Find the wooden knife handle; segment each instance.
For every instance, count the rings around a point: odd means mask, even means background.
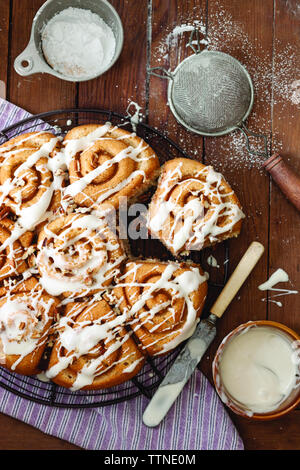
[[[277,184],[285,195],[294,206],[300,211],[300,177],[283,161],[281,155],[275,154],[264,162],[263,166],[271,175],[273,179]]]
[[[255,266],[261,257],[264,251],[264,247],[260,242],[253,241],[241,259],[239,263],[230,277],[222,291],[210,310],[211,313],[220,318],[223,314],[228,306]]]

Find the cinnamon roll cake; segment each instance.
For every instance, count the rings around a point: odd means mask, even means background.
[[[110,285],[115,275],[119,273],[119,268],[125,257],[125,253],[121,241],[111,230],[104,219],[91,214],[81,214],[75,213],[57,218],[48,223],[43,229],[38,238],[38,248],[37,263],[40,276],[40,282],[46,291],[52,295],[68,297],[73,296],[77,297],[97,292]]]
[[[55,327],[57,334],[46,375],[58,384],[74,390],[83,389],[99,389],[120,384],[134,376],[143,366],[147,354],[152,356],[166,353],[191,336],[195,329],[205,301],[207,290],[206,277],[199,266],[195,266],[184,263],[165,263],[149,261],[127,262],[122,273],[117,279],[115,288],[96,300],[92,297],[89,301],[67,303],[64,314]]]
[[[53,347],[48,368],[46,375],[59,385],[75,390],[82,389],[100,389],[115,386],[135,376],[144,364],[144,354],[139,350],[126,327],[126,315],[117,315],[105,300],[101,299],[96,301],[92,299],[85,302],[76,302],[67,304],[64,316],[62,316],[56,327],[58,335]]]
[[[46,347],[50,328],[55,318],[57,308],[59,300],[45,293],[35,278],[31,277],[24,281],[17,281],[9,283],[4,287],[0,288],[0,365],[11,370],[23,375],[30,375],[37,374],[40,370],[40,362],[44,351]]]
[[[206,166],[197,161],[184,158],[177,158],[166,162],[163,167],[156,191],[150,204],[147,219],[147,225],[151,234],[162,242],[170,251],[174,255],[186,255],[192,250],[198,250],[217,243],[229,238],[238,236],[241,229],[242,221],[244,217],[239,200],[232,189],[221,174],[217,172],[210,166]]]
[[[30,248],[34,233],[29,231],[19,233],[15,223],[7,217],[4,217],[0,222],[0,281],[9,277],[17,276],[25,272],[28,267],[27,259],[30,252]]]
[[[185,263],[165,263],[157,261],[129,261],[125,266],[124,272],[119,278],[113,293],[120,311],[128,316],[128,324],[140,341],[142,349],[152,356],[163,354],[173,349],[186,339],[191,336],[195,329],[206,299],[207,289],[207,277],[199,266]]]
[[[28,230],[32,230],[48,216],[47,211],[54,211],[58,209],[60,201],[64,172],[62,168],[65,166],[60,155],[60,139],[49,132],[34,132],[21,135],[11,140],[0,146],[0,206],[7,206],[18,218],[18,225],[23,228]]]
[[[74,128],[68,132],[64,139],[64,150],[68,163],[70,183],[65,193],[66,197],[72,198],[78,205],[97,209],[114,208],[119,209],[120,198],[126,197],[129,203],[133,202],[153,185],[158,176],[159,162],[157,155],[149,145],[135,134],[107,123],[103,126],[93,125],[85,125]]]
[[[157,155],[149,145],[136,135],[107,123],[103,125],[90,124],[74,128],[63,138],[48,132],[34,132],[21,135],[0,146],[0,365],[19,374],[34,375],[42,369],[52,381],[71,390],[86,389],[90,390],[111,387],[130,379],[139,372],[148,356],[158,356],[169,352],[190,336],[195,329],[203,308],[207,292],[206,276],[198,264],[153,260],[131,259],[114,227],[110,223],[108,209],[118,209],[124,197],[131,203],[154,184],[160,169]],[[148,225],[151,233],[163,241],[173,254],[183,254],[194,241],[201,248],[239,233],[243,216],[239,202],[234,193],[222,176],[211,168],[187,159],[175,159],[165,164],[148,213]]]

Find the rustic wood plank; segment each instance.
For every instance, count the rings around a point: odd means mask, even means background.
[[[79,450],[78,447],[60,439],[48,435],[43,433],[37,429],[22,422],[2,414],[0,416],[0,449],[3,450]]]
[[[187,45],[190,35],[190,31],[184,31],[187,26],[192,26],[196,20],[205,28],[206,20],[206,3],[204,0],[198,1],[189,0],[168,2],[166,1],[153,0],[152,5],[152,29],[151,52],[151,67],[163,67],[164,69],[173,71],[182,60],[192,54],[192,50]],[[149,112],[149,122],[152,126],[157,127],[182,147],[183,150],[192,157],[200,161],[202,160],[203,140],[202,136],[197,136],[187,131],[177,123],[167,103],[167,96],[168,80],[151,76],[150,81]]]
[[[263,257],[223,317],[218,323],[218,332],[217,339],[208,352],[209,359],[203,364],[203,368],[210,374],[208,368],[218,345],[227,333],[240,324],[249,320],[262,319],[266,318],[266,304],[260,301],[262,294],[256,287],[265,280],[268,270],[268,255],[269,184],[268,178],[260,169],[262,159],[250,158],[246,150],[244,139],[238,131],[227,136],[205,139],[205,161],[223,174],[236,192],[242,204],[246,216],[240,237],[230,241],[230,262],[231,272],[251,242],[257,240],[264,244],[266,251]],[[240,2],[236,0],[222,0],[217,2],[209,1],[208,6],[208,30],[209,48],[228,53],[242,62],[246,67],[252,77],[256,94],[254,106],[248,121],[248,127],[254,131],[259,131],[270,135],[271,123],[271,85],[272,51],[273,0],[246,2]]]
[[[16,73],[13,67],[13,63],[16,56],[22,52],[26,46],[29,40],[32,21],[36,12],[44,2],[43,0],[24,0],[21,2],[13,0],[12,21],[10,68],[10,73],[9,88],[7,92],[8,99],[14,103],[32,113],[37,113],[54,109],[60,109],[74,106],[76,102],[76,84],[62,80],[47,74],[36,74],[26,77],[22,77]]]
[[[256,422],[245,419],[232,414],[231,416],[244,442],[245,448],[247,450],[300,450],[299,437],[300,411],[296,410],[278,420],[266,422]]]
[[[147,0],[112,0],[120,15],[125,29],[125,46],[118,62],[105,76],[79,85],[79,105],[113,109],[124,113],[130,100],[136,101],[148,113],[149,123],[164,131],[185,149],[192,157],[201,159],[204,154],[202,138],[189,133],[176,123],[167,105],[167,82],[153,77],[148,82],[146,77],[147,55]],[[270,132],[271,110],[273,0],[243,2],[226,0],[216,2],[208,0],[208,31],[211,42],[210,46],[231,54],[245,64],[253,78],[256,89],[256,101],[249,123],[250,129]],[[252,162],[246,153],[242,138],[235,134],[226,137],[205,140],[205,162],[213,164],[217,170],[222,171],[237,192],[248,216],[241,237],[230,242],[230,261],[232,269],[251,240],[258,239],[268,246],[268,216],[269,188],[268,177],[258,170],[258,162]],[[295,168],[300,171],[299,152],[297,148],[300,122],[298,107],[290,101],[294,90],[289,89],[294,80],[299,79],[299,17],[295,16],[296,1],[276,0],[275,31],[276,45],[274,59],[275,76],[279,75],[274,83],[273,147],[288,157]],[[71,106],[76,103],[76,86],[47,75],[35,75],[23,79],[13,71],[13,60],[24,48],[29,38],[31,22],[35,12],[43,2],[42,0],[13,0],[12,48],[10,59],[10,84],[8,92],[9,99],[33,112]],[[186,47],[188,34],[168,36],[176,27],[199,19],[201,26],[206,24],[206,0],[163,1],[152,0],[152,32],[151,65],[174,69],[178,62],[191,53]],[[272,185],[270,221],[270,272],[279,267],[285,268],[296,287],[299,279],[299,215],[289,205],[276,187]],[[266,318],[267,304],[260,299],[264,297],[257,289],[257,285],[266,279],[268,273],[267,256],[265,256],[251,278],[218,326],[218,338],[203,360],[200,368],[210,377],[211,363],[216,347],[225,334],[239,324],[250,319]],[[265,423],[252,422],[233,415],[233,419],[248,449],[299,449],[299,410],[279,420]],[[9,417],[0,415],[0,440],[2,449],[72,449],[76,447],[41,432]],[[269,318],[285,323],[299,331],[299,321],[297,317],[297,295],[283,298],[283,309],[269,303]],[[6,77],[5,69],[8,32],[8,1],[0,0],[0,56],[5,60],[0,62],[0,80]],[[292,73],[285,74],[284,59],[291,65],[296,60]],[[222,255],[219,247],[215,258]]]
[[[6,95],[7,75],[8,62],[9,34],[9,18],[10,6],[8,0],[0,0],[0,13],[1,11],[0,18],[0,58],[1,56],[0,65],[0,97],[5,99]]]
[[[274,69],[274,104],[273,127],[274,142],[273,151],[279,151],[287,162],[294,168],[296,172],[300,173],[300,148],[299,144],[300,126],[300,82],[293,83],[300,78],[300,17],[296,1],[286,2],[282,0],[277,0],[275,14],[275,46]],[[300,290],[300,252],[299,248],[300,232],[300,213],[288,202],[273,182],[271,192],[270,247],[270,274],[278,268],[283,268],[289,275],[291,284],[281,284],[276,287],[280,287]],[[269,303],[269,318],[286,324],[297,331],[300,332],[300,320],[299,316],[300,302],[300,294],[296,295],[288,295],[272,299],[282,302],[282,309],[273,303]],[[270,292],[271,297],[276,293]],[[299,94],[297,99],[297,88]]]
[[[196,22],[201,30],[201,36],[203,40],[206,27],[206,1],[195,1],[191,0],[164,2],[153,0],[152,5],[151,59],[150,64],[151,68],[161,67],[165,70],[173,71],[181,61],[194,53],[188,46],[191,30]],[[203,160],[203,138],[186,130],[183,126],[178,124],[169,107],[167,94],[168,86],[168,80],[150,75],[149,80],[149,109],[148,114],[149,124],[158,129],[171,139],[184,151],[186,155],[199,161]],[[173,149],[166,154],[161,153],[161,162],[163,163],[166,157],[169,159],[182,156]],[[162,251],[158,245],[153,245],[153,250],[150,246],[146,256],[157,256],[157,250]],[[198,262],[201,258],[197,253],[193,253],[194,261]],[[164,258],[170,258],[170,254],[164,249]]]
[[[148,0],[142,0],[133,2],[129,0],[112,0],[110,3],[115,7],[121,19],[124,30],[124,46],[118,61],[113,67],[102,76],[96,79],[86,82],[80,83],[79,88],[78,107],[97,107],[119,112],[124,114],[130,101],[137,102],[145,114],[146,98],[146,73],[147,51],[146,47],[147,37]]]

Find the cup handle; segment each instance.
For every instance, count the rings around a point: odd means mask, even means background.
[[[30,42],[23,52],[17,56],[14,62],[14,68],[17,73],[22,76],[27,76],[35,73],[42,72],[42,67],[41,61],[34,46]]]

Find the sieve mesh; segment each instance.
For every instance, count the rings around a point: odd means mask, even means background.
[[[194,54],[180,64],[172,75],[172,80],[170,80],[169,97],[170,103],[177,118],[185,126],[196,132],[211,135],[226,133],[239,126],[248,115],[251,109],[253,101],[253,89],[251,80],[245,68],[234,58],[226,54],[215,51],[204,51],[199,54]]]

